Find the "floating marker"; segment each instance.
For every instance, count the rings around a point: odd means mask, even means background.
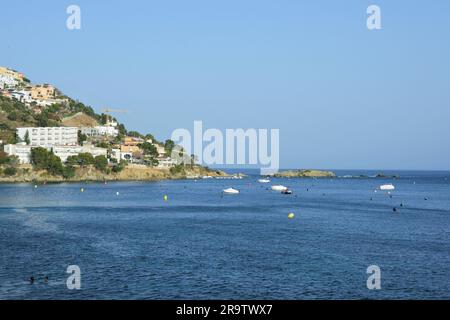
[[[295,217],[294,213],[289,213],[288,216],[289,219],[293,219]]]
[[[35,185],[34,184],[34,188],[37,188],[39,186]]]
[[[163,199],[165,200],[163,201],[168,201],[168,196],[166,195],[164,195]]]
[[[84,192],[84,188],[81,188],[80,191],[83,192]]]
[[[117,197],[120,193],[118,192],[116,192]]]

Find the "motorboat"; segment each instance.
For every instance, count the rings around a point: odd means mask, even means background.
[[[261,183],[270,183],[270,180],[268,179],[258,179],[258,182]]]
[[[387,191],[395,190],[395,189],[394,185],[390,184],[383,184],[385,185],[381,185],[379,188],[380,190]]]
[[[272,190],[277,191],[284,191],[288,189],[287,187],[280,185],[273,185],[271,188]]]
[[[281,191],[282,194],[292,194],[293,193],[292,190],[288,189]]]
[[[239,190],[232,188],[226,188],[228,189],[224,189],[223,192],[223,193],[228,194],[239,194],[240,192]]]

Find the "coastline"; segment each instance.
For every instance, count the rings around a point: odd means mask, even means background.
[[[91,166],[83,168],[77,168],[75,176],[71,178],[65,178],[61,176],[55,176],[51,175],[44,170],[34,171],[28,166],[23,166],[18,174],[9,177],[3,176],[0,177],[0,184],[29,183],[63,183],[118,181],[150,181],[171,180],[194,179],[198,179],[205,176],[212,177],[227,177],[231,176],[221,170],[213,170],[197,166],[190,168],[185,168],[180,172],[176,173],[172,173],[169,168],[154,168],[141,165],[131,164],[124,168],[121,172],[115,173],[104,173],[96,169]]]

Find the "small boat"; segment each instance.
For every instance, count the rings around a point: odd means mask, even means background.
[[[390,184],[384,184],[386,185],[382,185],[378,188],[381,190],[386,191],[393,190],[395,189],[394,185]]]
[[[240,192],[239,190],[231,188],[226,188],[228,189],[224,189],[223,192],[223,193],[228,194],[239,194]]]
[[[287,187],[280,185],[273,185],[271,188],[272,190],[277,191],[284,191],[288,189]]]
[[[282,194],[292,194],[293,193],[292,190],[288,189],[281,191]]]
[[[270,183],[270,180],[268,179],[259,179],[258,182],[263,183]]]

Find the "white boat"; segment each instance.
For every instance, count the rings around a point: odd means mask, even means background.
[[[259,179],[258,182],[263,183],[270,183],[270,180],[268,179]]]
[[[226,188],[228,189],[224,189],[223,192],[223,193],[228,194],[239,194],[240,192],[239,190],[231,188]]]
[[[273,185],[271,188],[272,190],[277,191],[284,191],[288,189],[287,187],[280,185]]]
[[[382,185],[378,188],[381,190],[386,191],[394,190],[395,189],[394,185],[390,184],[384,184],[386,185]]]

